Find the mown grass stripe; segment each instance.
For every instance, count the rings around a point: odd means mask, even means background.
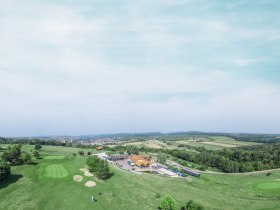
[[[63,178],[68,176],[68,172],[64,167],[63,165],[59,164],[53,164],[45,166],[44,171],[44,173],[45,177],[58,178]]]

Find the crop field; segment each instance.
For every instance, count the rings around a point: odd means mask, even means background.
[[[259,143],[251,142],[238,141],[232,138],[224,136],[216,136],[214,137],[209,137],[211,141],[217,142],[218,143],[229,144],[233,145],[240,146],[255,145]]]
[[[133,142],[125,144],[126,145],[128,146],[131,145],[139,146],[140,148],[140,146],[143,147],[153,148],[158,149],[163,148],[159,145],[154,143],[155,142],[149,141],[141,141],[139,142]]]
[[[12,167],[12,174],[4,183],[0,183],[0,203],[1,209],[9,210],[26,209],[30,210],[35,209],[45,210],[54,209],[79,209],[83,210],[92,209],[125,209],[130,210],[157,209],[159,201],[162,197],[170,194],[176,201],[178,209],[189,200],[192,199],[202,204],[207,210],[222,209],[220,210],[269,209],[279,210],[280,190],[280,170],[276,170],[268,177],[265,173],[243,174],[202,174],[201,178],[181,179],[164,177],[160,176],[147,174],[139,175],[118,169],[113,166],[110,167],[115,176],[106,181],[101,181],[94,177],[86,177],[80,169],[85,167],[85,163],[86,157],[73,156],[72,153],[81,149],[52,146],[43,146],[41,153],[45,154],[42,159],[34,160],[34,164],[29,165],[15,166]],[[90,181],[97,184],[93,187],[86,187],[84,184]],[[73,180],[74,176],[82,178],[78,182]],[[96,197],[97,202],[92,203],[92,196]],[[23,146],[24,149],[31,150],[30,146]],[[157,194],[161,195],[161,198],[156,197]]]
[[[136,142],[126,143],[125,145],[129,146],[130,145],[134,145],[138,146],[158,149],[165,148],[171,148],[170,146],[160,141],[154,140],[148,140],[146,141],[142,141]],[[175,148],[173,145],[172,148]]]
[[[256,145],[260,143],[250,142],[238,141],[232,138],[225,136],[207,136],[199,137],[191,136],[193,137],[188,137],[180,139],[173,140],[172,138],[164,140],[158,140],[150,139],[145,141],[123,142],[118,144],[112,145],[107,145],[110,147],[114,147],[117,145],[127,146],[132,145],[140,147],[144,147],[158,149],[178,149],[180,146],[180,149],[188,150],[192,152],[196,152],[195,150],[191,150],[187,148],[187,145],[195,147],[204,147],[209,150],[220,150],[226,148],[231,148],[243,146],[245,146]]]
[[[234,139],[229,137],[223,136],[213,136],[209,137],[205,136],[207,137],[193,137],[186,139],[175,141],[170,141],[172,146],[184,145],[188,145],[196,147],[205,147],[206,149],[213,150],[218,150],[226,148],[232,148],[241,146],[245,146],[256,145],[260,143],[251,142],[237,141]]]

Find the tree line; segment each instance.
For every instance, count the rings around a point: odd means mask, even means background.
[[[221,171],[226,173],[233,172],[247,172],[265,170],[271,169],[280,168],[280,143],[274,144],[268,144],[249,146],[219,150],[217,151],[205,150],[197,154],[188,152],[183,150],[168,150],[167,153],[171,155],[180,159],[188,161],[197,163],[206,167],[211,167],[216,168]]]
[[[11,167],[12,165],[27,164],[31,163],[32,159],[31,155],[28,152],[24,151],[24,153],[21,149],[21,144],[17,144],[15,145],[9,145],[7,149],[3,152],[0,158],[0,181],[1,181],[8,177],[8,176],[11,172]],[[41,150],[41,145],[37,144],[34,146],[33,156],[38,159],[40,157],[39,150],[40,148]]]

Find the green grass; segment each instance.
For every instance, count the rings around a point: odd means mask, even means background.
[[[72,156],[73,151],[78,151],[81,149],[62,147],[43,146],[42,151],[46,156],[66,156],[62,159],[45,159],[33,160],[36,162],[32,165],[12,166],[12,175],[4,183],[0,183],[0,209],[11,210],[31,210],[36,209],[45,210],[60,209],[58,210],[78,209],[82,210],[93,209],[99,210],[104,209],[109,209],[144,210],[157,209],[158,204],[160,199],[155,198],[158,193],[162,196],[170,195],[177,201],[177,209],[191,199],[204,205],[206,210],[240,210],[249,209],[260,210],[262,209],[279,210],[280,192],[280,188],[276,186],[280,179],[280,170],[272,172],[272,176],[268,176],[264,173],[246,175],[222,174],[202,174],[201,178],[192,178],[192,181],[146,174],[144,175],[138,175],[118,169],[111,165],[111,171],[115,174],[112,178],[106,181],[101,181],[93,177],[85,177],[79,169],[85,166],[86,157]],[[95,181],[97,185],[91,189],[84,186],[84,183],[91,180]],[[83,175],[83,180],[79,183],[73,181],[73,175]],[[90,200],[93,195],[98,200],[95,204]],[[97,192],[103,192],[100,197]],[[31,149],[24,146],[24,149]],[[115,195],[111,197],[111,192]]]
[[[57,156],[52,155],[48,156],[44,156],[44,159],[49,159],[47,160],[56,159],[62,159],[66,157],[64,156]]]
[[[276,189],[280,189],[280,181],[268,181],[266,182],[262,182],[257,185],[258,188],[261,189],[269,190]]]
[[[46,177],[55,178],[63,178],[68,176],[68,172],[64,167],[63,165],[59,164],[51,164],[53,165],[48,165],[44,167],[43,171],[43,175]]]

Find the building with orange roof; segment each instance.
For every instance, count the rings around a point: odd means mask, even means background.
[[[97,145],[96,150],[100,151],[103,150],[103,146],[98,146]]]
[[[148,167],[155,161],[153,160],[148,156],[144,155],[132,155],[130,156],[129,157],[129,158],[136,166],[141,167]]]

